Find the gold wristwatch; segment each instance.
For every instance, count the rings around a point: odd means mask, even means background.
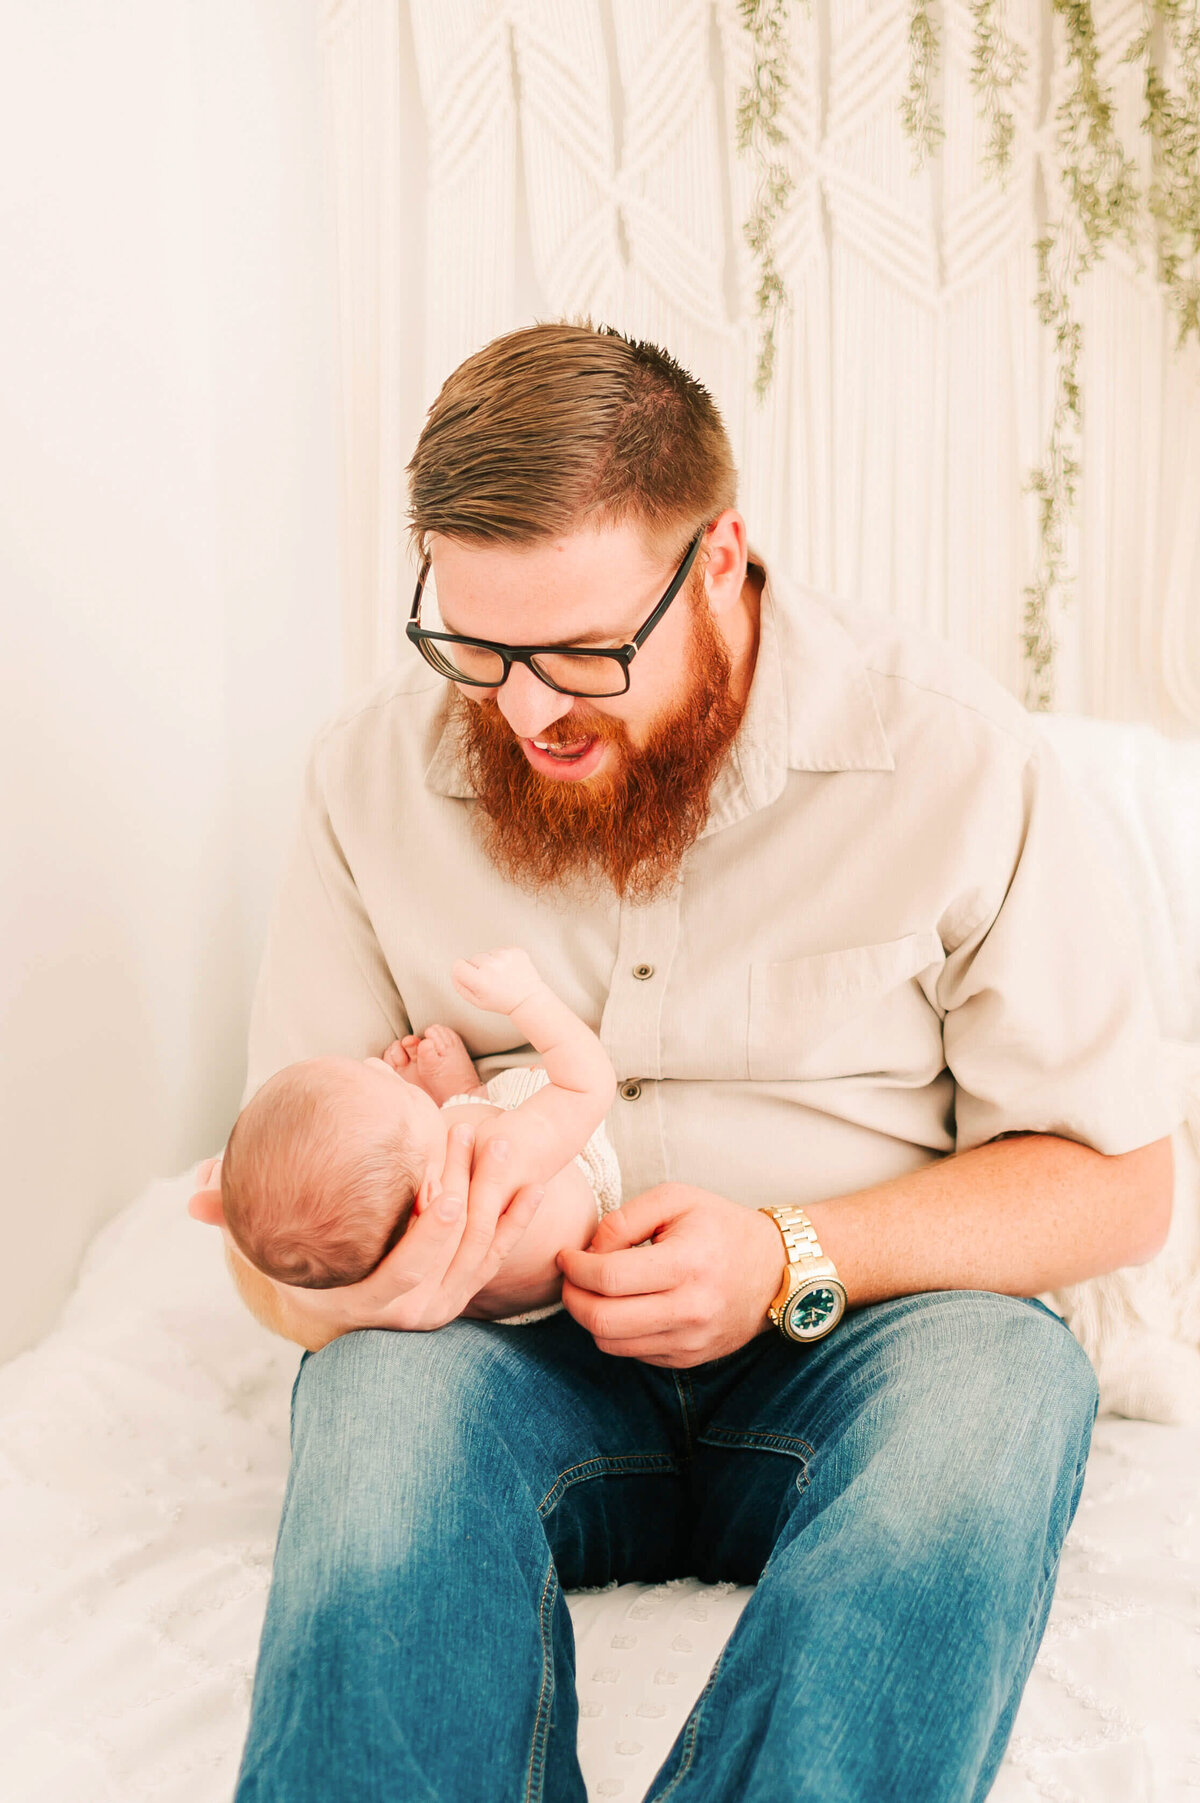
[[[790,1340],[804,1344],[824,1337],[839,1323],[847,1305],[847,1294],[832,1260],[823,1254],[811,1222],[801,1206],[764,1207],[760,1209],[775,1221],[783,1238],[787,1261],[782,1283],[768,1310],[772,1323]]]

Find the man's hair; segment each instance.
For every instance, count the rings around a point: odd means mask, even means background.
[[[429,532],[475,542],[527,544],[584,529],[637,522],[654,549],[680,555],[690,534],[736,502],[737,478],[728,434],[710,392],[659,347],[587,321],[542,323],[500,336],[458,365],[433,401],[409,466],[411,538],[423,557]]]
[[[353,1100],[311,1062],[286,1067],[266,1082],[239,1114],[221,1161],[222,1210],[232,1238],[248,1260],[266,1275],[292,1285],[322,1289],[353,1283],[366,1276],[400,1237],[410,1217],[421,1174],[402,1130],[368,1133],[356,1119]]]

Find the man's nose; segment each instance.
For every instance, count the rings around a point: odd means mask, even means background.
[[[553,691],[522,664],[514,663],[505,682],[497,691],[497,706],[516,735],[528,739],[538,738],[553,724],[570,712],[575,698]]]

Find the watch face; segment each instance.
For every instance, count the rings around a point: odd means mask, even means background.
[[[844,1310],[845,1298],[841,1288],[818,1279],[811,1287],[801,1291],[792,1302],[787,1315],[787,1330],[794,1339],[806,1340],[819,1338],[836,1324]]]

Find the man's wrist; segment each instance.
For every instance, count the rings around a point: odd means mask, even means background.
[[[815,1227],[804,1206],[794,1204],[767,1206],[760,1209],[776,1229],[783,1246],[784,1268],[778,1291],[768,1312],[773,1324],[788,1340],[811,1343],[835,1329],[850,1301],[837,1267],[818,1237]]]
[[[752,1208],[748,1212],[758,1226],[755,1230],[761,1243],[762,1253],[760,1264],[761,1278],[755,1285],[755,1303],[761,1302],[760,1317],[755,1328],[755,1335],[775,1330],[769,1310],[782,1285],[787,1262],[785,1245],[773,1218],[763,1213],[760,1208]]]

